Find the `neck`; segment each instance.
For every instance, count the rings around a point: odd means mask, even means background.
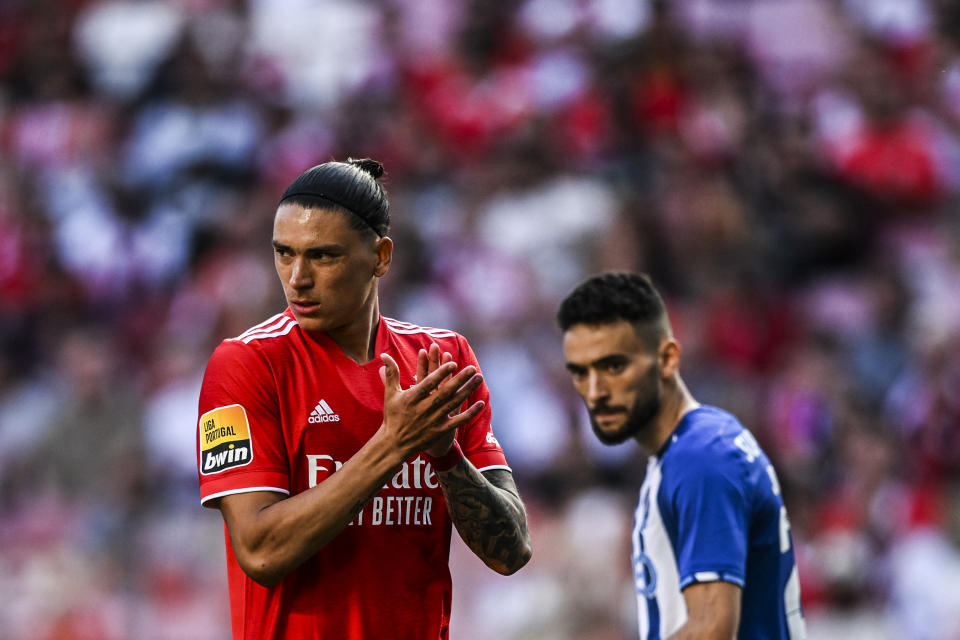
[[[347,357],[359,364],[364,364],[374,358],[378,324],[379,320],[379,303],[375,293],[370,303],[358,314],[355,322],[336,330],[327,332],[328,336],[336,342]]]
[[[653,420],[649,429],[645,429],[636,435],[636,439],[645,452],[651,455],[659,451],[674,431],[679,423],[686,414],[701,405],[692,396],[679,375],[665,385],[664,401],[660,411]]]

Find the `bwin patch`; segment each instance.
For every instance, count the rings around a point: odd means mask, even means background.
[[[228,469],[247,465],[252,462],[253,452],[248,419],[244,408],[238,404],[216,408],[203,414],[199,420],[199,436],[201,456],[201,475],[209,475],[219,473]]]

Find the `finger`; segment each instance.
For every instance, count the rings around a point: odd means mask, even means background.
[[[386,389],[395,390],[400,390],[399,379],[399,369],[397,364],[389,354],[381,353],[381,359],[384,363],[382,377]]]
[[[453,356],[452,354],[448,352],[444,352],[442,358],[441,362],[443,363],[452,362],[453,360]]]
[[[483,378],[481,374],[477,373],[470,378],[462,385],[458,388],[454,396],[451,400],[453,406],[450,411],[461,405],[480,387],[483,382]]]
[[[441,363],[440,350],[439,346],[435,343],[431,343],[429,350],[429,372],[435,371],[439,367]]]
[[[474,372],[469,378],[464,380],[463,383],[455,386],[452,382],[447,389],[443,389],[435,395],[435,399],[433,405],[434,410],[439,411],[442,415],[446,416],[452,413],[466,401],[473,392],[477,390],[483,381],[482,375]],[[457,378],[460,378],[459,373]]]
[[[424,379],[430,371],[429,366],[428,354],[427,350],[421,348],[418,353],[417,362],[417,371],[415,381],[419,381]]]
[[[448,429],[455,429],[468,423],[479,415],[485,406],[484,401],[478,401],[465,410],[459,413],[450,416],[444,425]]]
[[[479,373],[474,365],[469,365],[458,372],[451,378],[440,385],[441,399],[445,396],[449,396],[449,394],[454,393],[458,390],[473,376]]]
[[[448,363],[440,366],[423,379],[409,389],[413,394],[414,400],[419,400],[424,398],[438,388],[440,384],[456,370],[456,365],[452,363]]]

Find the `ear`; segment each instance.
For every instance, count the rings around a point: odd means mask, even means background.
[[[374,268],[374,275],[377,277],[383,277],[387,273],[392,262],[393,247],[393,243],[390,237],[385,236],[378,239],[375,246],[375,250],[377,254],[377,261]]]
[[[682,349],[679,343],[673,338],[665,338],[661,343],[658,353],[661,375],[665,378],[671,378],[678,374],[679,370]]]

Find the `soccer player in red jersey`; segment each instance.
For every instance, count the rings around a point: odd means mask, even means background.
[[[285,191],[275,214],[273,237],[275,264],[290,308],[216,347],[205,371],[199,406],[198,459],[202,505],[219,509],[224,519],[233,637],[237,639],[447,639],[452,591],[448,561],[451,525],[486,564],[501,574],[513,574],[530,559],[531,547],[525,512],[502,450],[490,428],[489,394],[473,352],[463,337],[451,331],[422,327],[380,316],[377,282],[388,272],[392,257],[387,197],[378,181],[383,167],[372,159],[324,163],[303,173]]]

